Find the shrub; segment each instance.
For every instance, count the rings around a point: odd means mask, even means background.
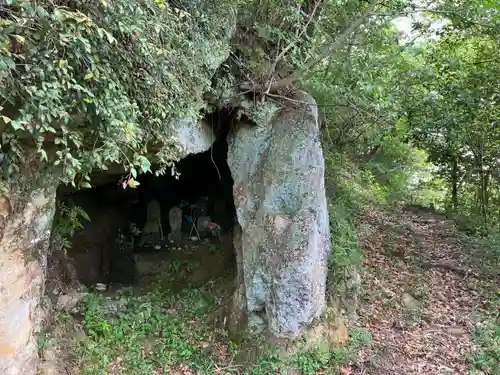
[[[177,160],[179,147],[172,135],[174,128],[173,119],[185,116],[198,117],[203,106],[202,93],[210,88],[212,74],[229,53],[227,39],[234,25],[234,17],[227,1],[209,2],[193,7],[176,8],[161,0],[128,0],[42,1],[10,0],[0,8],[0,70],[1,106],[0,129],[2,136],[2,169],[6,176],[17,170],[25,148],[34,146],[42,159],[60,165],[64,172],[64,182],[88,187],[88,175],[92,168],[106,169],[110,163],[122,163],[132,175],[151,169],[148,154],[153,148],[160,163]]]

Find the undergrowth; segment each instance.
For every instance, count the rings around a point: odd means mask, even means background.
[[[483,300],[489,311],[493,311],[493,313],[486,314],[484,313],[477,317],[474,329],[474,339],[476,346],[476,350],[470,355],[469,362],[471,365],[471,375],[486,374],[496,374],[500,373],[500,313],[497,306],[500,306],[500,291],[495,283],[488,283],[483,289],[482,294]]]
[[[495,322],[487,322],[476,325],[474,335],[476,344],[478,345],[478,349],[471,355],[471,362],[474,368],[471,372],[471,374],[479,374],[478,370],[488,374],[496,374],[500,373],[500,324],[498,320]]]
[[[212,317],[216,309],[216,301],[214,297],[202,289],[186,289],[179,293],[174,293],[159,284],[149,292],[137,295],[126,289],[112,297],[90,293],[84,299],[75,314],[60,313],[56,320],[65,324],[67,335],[71,334],[71,348],[64,348],[75,353],[78,375],[96,375],[106,373],[135,374],[176,374],[181,368],[184,374],[215,374],[219,373],[261,375],[279,372],[286,374],[287,369],[294,368],[305,374],[313,374],[322,367],[326,374],[334,374],[352,358],[358,348],[371,339],[365,331],[353,329],[350,333],[348,342],[343,347],[327,349],[315,347],[285,357],[276,348],[270,347],[263,352],[259,348],[257,356],[252,357],[256,347],[264,347],[257,339],[244,338],[239,342],[231,341],[225,331],[214,326]]]

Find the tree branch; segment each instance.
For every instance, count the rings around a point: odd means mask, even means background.
[[[371,16],[393,17],[395,18],[403,16],[408,16],[412,14],[421,12],[437,14],[445,16],[448,18],[455,17],[459,18],[465,22],[476,25],[488,28],[494,28],[495,26],[472,20],[461,14],[456,12],[443,10],[439,10],[424,8],[416,8],[409,11],[397,12],[399,13],[375,12],[370,15]]]
[[[268,80],[269,79],[275,71],[278,63],[289,51],[295,44],[295,40],[282,50],[276,58],[269,70],[268,74],[269,76]],[[297,39],[301,38],[307,30],[309,26],[309,25],[314,18],[314,16],[318,8],[321,3],[321,0],[318,0],[315,4],[313,9],[308,19],[306,24],[299,34],[297,35]]]
[[[484,27],[490,28],[494,28],[495,26],[471,20],[465,16],[459,13],[451,11],[437,10],[422,8],[418,8],[414,10],[416,11],[414,12],[425,12],[444,15],[449,17],[452,16],[459,18],[466,22]]]
[[[254,84],[246,82],[241,85],[242,90],[250,90],[256,92],[261,92],[265,91],[270,92],[275,92],[282,88],[283,88],[292,84],[300,78],[304,73],[312,68],[321,61],[331,55],[336,50],[343,46],[348,38],[371,14],[376,4],[377,0],[372,0],[368,9],[359,17],[341,34],[337,37],[333,43],[323,46],[319,55],[316,59],[312,60],[286,77],[269,85],[265,84]]]

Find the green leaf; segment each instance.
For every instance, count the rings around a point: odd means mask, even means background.
[[[151,172],[151,168],[150,170],[151,165],[150,161],[145,157],[143,156],[139,156],[138,159],[138,163],[143,173],[150,172]]]
[[[11,119],[9,117],[5,116],[1,116],[1,117],[5,123],[6,124],[7,124],[11,122]]]
[[[131,188],[135,188],[141,184],[133,178],[130,178],[128,181],[127,186],[129,186]]]
[[[7,56],[3,56],[0,60],[0,70],[5,69],[15,69],[16,67],[14,60]]]
[[[114,43],[116,40],[113,36],[112,34],[105,30],[104,31],[104,32],[109,43]]]
[[[46,151],[43,149],[39,149],[39,152],[41,155],[40,161],[47,161],[48,159]]]
[[[13,120],[10,122],[12,127],[14,130],[18,130],[22,128],[22,124],[21,121],[17,120]]]
[[[87,73],[86,75],[85,73],[84,80],[88,80],[94,78],[94,74],[92,73]]]

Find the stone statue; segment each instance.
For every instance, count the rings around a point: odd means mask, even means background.
[[[182,236],[181,230],[182,228],[182,219],[183,215],[182,210],[177,206],[173,206],[169,211],[169,218],[170,232],[168,236],[169,241],[177,243],[181,242]]]
[[[143,246],[147,245],[154,246],[159,241],[163,240],[163,233],[161,223],[161,208],[159,203],[155,200],[151,200],[148,204],[147,209],[147,215],[146,222],[143,228],[139,246]]]
[[[199,235],[203,237],[207,236],[209,232],[209,224],[211,221],[211,217],[209,216],[201,216],[197,218],[196,223],[196,228]]]

